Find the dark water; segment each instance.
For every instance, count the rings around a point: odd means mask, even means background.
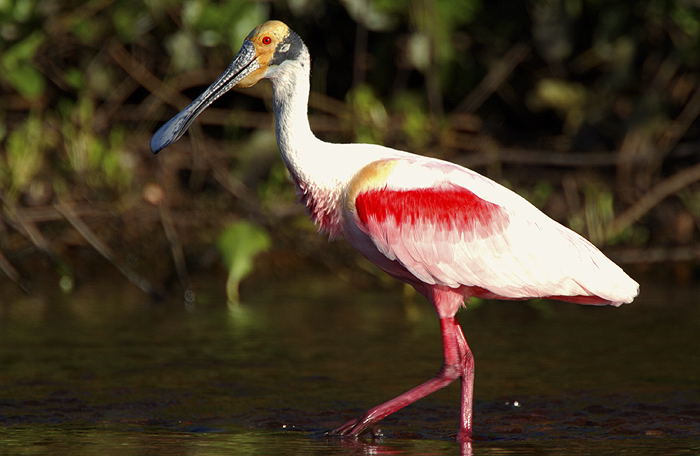
[[[457,426],[458,388],[454,385],[386,419],[376,432],[381,438],[350,441],[324,437],[322,432],[425,380],[439,369],[441,355],[437,321],[428,305],[419,298],[405,299],[398,290],[375,292],[356,291],[331,276],[313,276],[286,282],[260,280],[246,283],[241,306],[227,308],[221,282],[207,279],[197,282],[198,304],[189,310],[175,301],[153,304],[120,280],[92,284],[71,295],[18,296],[0,293],[0,454],[241,455],[341,455],[374,454],[435,455],[467,453],[453,441]],[[476,359],[475,455],[595,454],[616,455],[699,455],[700,447],[700,286],[642,283],[643,294],[634,304],[615,309],[551,302],[483,303],[459,314]]]

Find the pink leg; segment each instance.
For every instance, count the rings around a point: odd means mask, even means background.
[[[357,436],[369,427],[389,415],[439,389],[443,388],[459,377],[463,377],[462,398],[461,425],[458,439],[463,442],[470,441],[471,437],[471,400],[473,377],[473,358],[459,326],[453,316],[448,317],[441,317],[440,321],[443,345],[444,364],[437,376],[400,395],[369,410],[361,417],[347,422],[341,426],[328,433],[343,436]]]
[[[455,332],[459,349],[462,369],[461,386],[460,429],[457,436],[457,440],[461,442],[470,442],[472,435],[472,420],[474,369],[475,365],[473,355],[469,347],[459,324],[455,322]]]

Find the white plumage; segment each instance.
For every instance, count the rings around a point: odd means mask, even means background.
[[[307,108],[309,94],[310,56],[301,39],[282,22],[268,21],[251,32],[231,65],[205,92],[155,133],[150,144],[155,153],[180,138],[197,115],[228,89],[237,85],[249,88],[263,78],[272,80],[277,141],[284,161],[314,222],[327,234],[345,238],[375,264],[397,278],[411,284],[433,304],[440,319],[445,364],[437,376],[331,431],[332,435],[356,436],[381,419],[459,378],[462,382],[458,440],[469,444],[472,433],[472,403],[474,364],[472,353],[454,316],[466,297],[473,296],[506,299],[544,297],[590,304],[619,304],[633,301],[639,285],[583,237],[555,222],[514,192],[475,172],[447,162],[375,145],[327,143],[316,138],[308,125]]]

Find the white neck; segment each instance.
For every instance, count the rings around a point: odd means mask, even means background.
[[[338,179],[337,149],[315,137],[310,128],[307,111],[310,88],[310,58],[308,52],[305,48],[301,55],[295,60],[286,61],[274,70],[273,74],[268,76],[273,83],[273,104],[277,142],[283,159],[299,190],[301,200],[307,207],[312,218],[321,230],[334,237],[340,233],[340,215],[339,211],[342,188]]]
[[[308,51],[304,50],[298,59],[285,62],[276,69],[275,74],[271,77],[273,88],[273,104],[277,142],[283,159],[288,168],[298,182],[305,183],[312,177],[304,175],[314,169],[314,163],[318,163],[318,155],[323,144],[312,132],[309,124],[307,109],[310,90],[310,60]]]
[[[305,47],[297,59],[285,61],[266,75],[273,83],[273,104],[277,142],[283,159],[299,189],[301,199],[307,206],[312,218],[321,229],[333,236],[341,233],[341,216],[343,191],[354,175],[363,167],[381,157],[401,153],[379,146],[371,145],[327,143],[315,137],[310,128],[307,109],[310,91],[310,58]]]

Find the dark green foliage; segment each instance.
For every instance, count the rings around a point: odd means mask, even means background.
[[[266,140],[264,147],[251,132],[271,129],[266,85],[222,98],[196,123],[189,136],[157,158],[148,155],[148,136],[223,69],[249,30],[269,17],[286,21],[305,40],[313,55],[311,122],[318,135],[331,141],[368,141],[445,158],[471,166],[531,197],[539,207],[597,241],[640,248],[652,245],[671,248],[697,243],[700,218],[698,211],[700,82],[700,8],[692,2],[661,0],[614,2],[595,0],[545,0],[526,2],[463,0],[291,1],[121,0],[62,1],[20,0],[0,3],[0,185],[7,228],[0,232],[2,250],[18,252],[38,242],[20,228],[24,222],[50,233],[58,251],[71,242],[70,227],[50,208],[58,201],[71,202],[107,240],[129,251],[149,239],[163,239],[161,205],[173,212],[174,233],[183,238],[184,247],[208,245],[224,227],[223,212],[252,217],[283,238],[310,227],[293,208],[293,190]],[[167,258],[168,246],[156,243],[149,246]]]

